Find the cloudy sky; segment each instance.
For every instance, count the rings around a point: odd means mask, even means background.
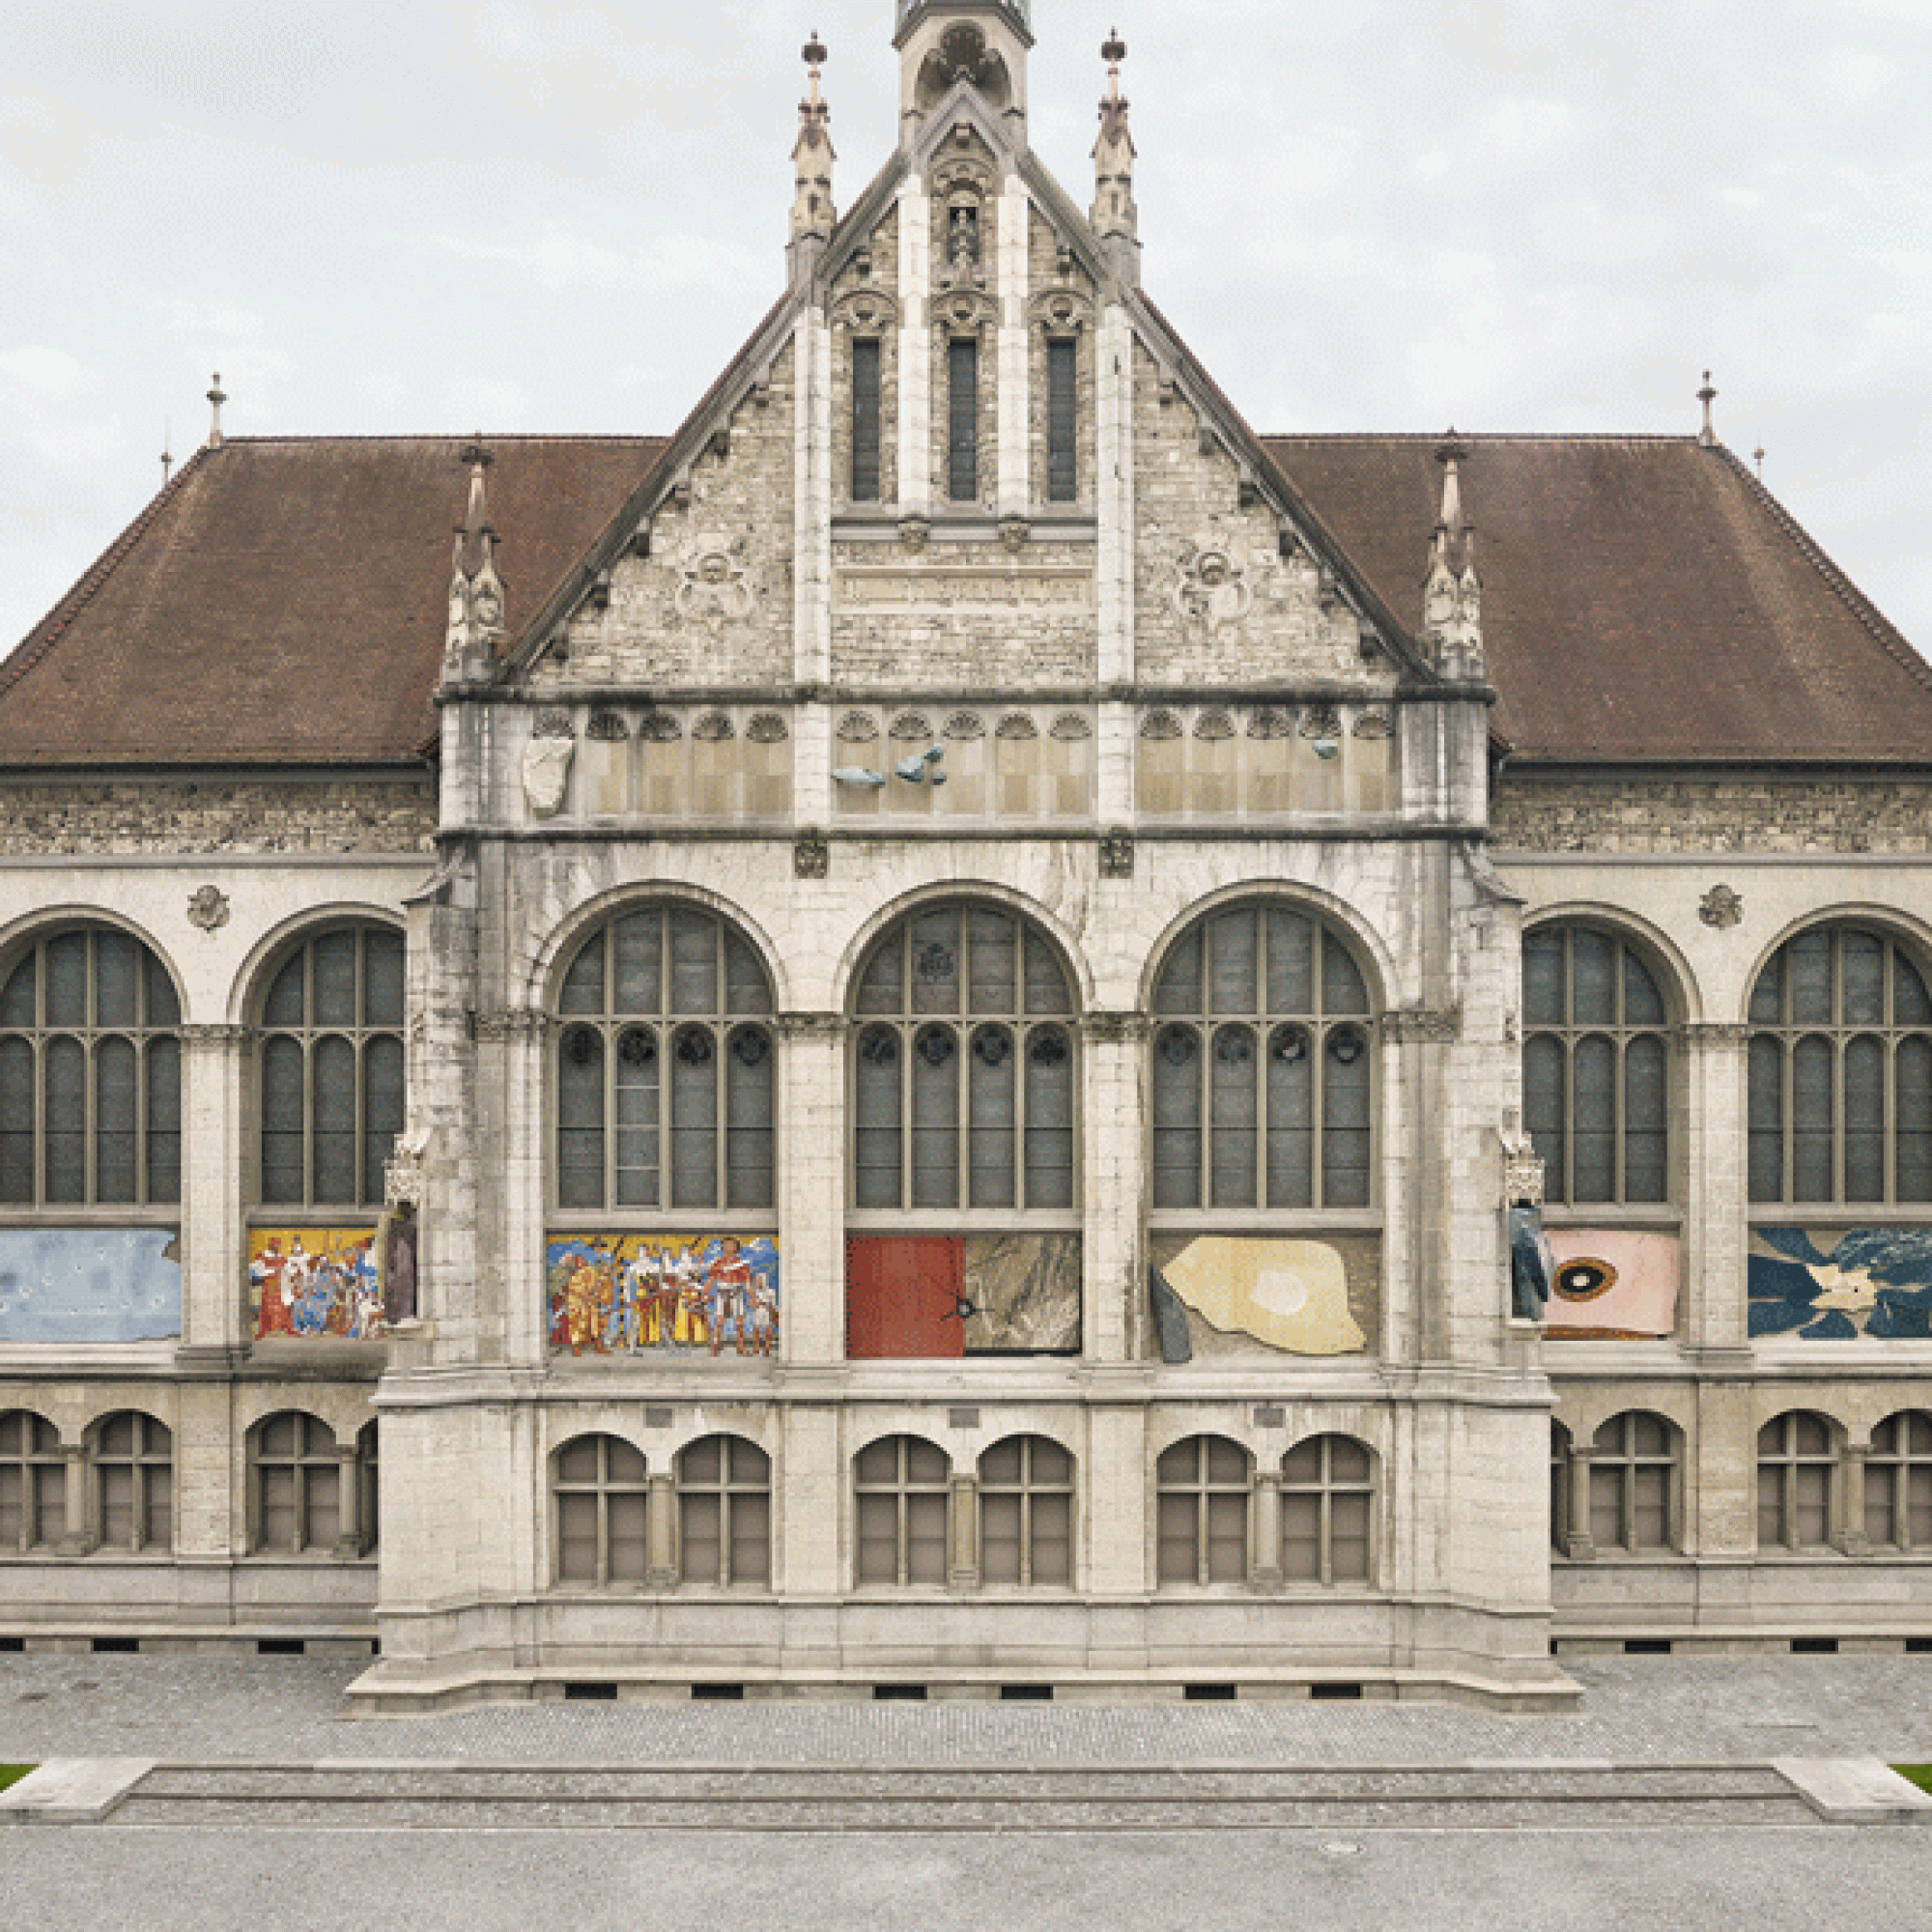
[[[1932,153],[1923,133],[1932,67],[1931,0],[1036,0],[1033,145],[1084,204],[1105,30],[1128,38],[1148,287],[1259,429],[1690,433],[1702,369],[1717,371],[1719,431],[1743,454],[1764,445],[1766,481],[1921,649],[1932,650]],[[210,373],[222,372],[233,435],[670,431],[780,289],[803,39],[814,25],[829,43],[840,200],[848,206],[889,152],[896,108],[891,0],[0,0],[0,649],[20,639],[158,487],[165,427],[180,457],[206,433]]]

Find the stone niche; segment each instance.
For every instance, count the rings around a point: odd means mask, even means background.
[[[885,820],[912,817],[950,821],[1086,819],[1094,812],[1095,712],[1092,706],[1003,706],[947,710],[934,707],[858,706],[841,709],[835,722],[834,764],[836,807],[840,818]]]
[[[1310,813],[1370,815],[1394,811],[1399,804],[1394,713],[1388,706],[1270,705],[1151,706],[1141,713],[1137,728],[1137,802],[1140,812],[1151,818],[1186,820]]]

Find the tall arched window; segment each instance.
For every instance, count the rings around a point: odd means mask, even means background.
[[[1778,950],[1759,977],[1749,1005],[1749,1196],[1755,1203],[1895,1205],[1932,1201],[1932,998],[1918,964],[1889,935],[1852,925],[1833,925],[1802,932]]]
[[[1066,1586],[1072,1581],[1073,1459],[1062,1445],[1045,1437],[1019,1435],[989,1447],[980,1459],[978,1476],[981,1581],[1029,1587]]]
[[[262,1205],[298,1208],[379,1208],[384,1201],[384,1169],[405,1121],[405,939],[398,930],[378,924],[351,924],[319,933],[301,942],[277,967],[263,1003],[260,1070],[260,1198]]]
[[[167,1552],[172,1546],[173,1441],[171,1432],[157,1420],[140,1411],[123,1411],[103,1418],[90,1434],[98,1546],[107,1549]]]
[[[1757,1449],[1758,1543],[1760,1550],[1814,1550],[1834,1547],[1840,1535],[1841,1490],[1838,1478],[1839,1430],[1829,1418],[1814,1412],[1793,1410],[1771,1419],[1759,1431]]]
[[[854,1206],[861,1210],[1011,1210],[1066,1214],[1076,1208],[1074,994],[1069,978],[1050,941],[1024,921],[997,907],[949,905],[916,912],[891,928],[873,948],[858,978],[853,1051]]]
[[[1545,1168],[1548,1198],[1552,1205],[1661,1205],[1669,1199],[1669,1060],[1664,1001],[1656,978],[1634,950],[1618,938],[1584,925],[1561,924],[1539,928],[1523,939],[1524,1082],[1525,1121]]]
[[[561,987],[555,1066],[555,1205],[562,1209],[770,1209],[774,1205],[776,1061],[772,987],[756,952],[722,919],[695,907],[659,905],[623,913],[596,929],[574,953]]]
[[[1371,1582],[1374,1567],[1375,1461],[1369,1447],[1346,1435],[1324,1435],[1302,1441],[1287,1453],[1280,1467],[1282,1576],[1292,1582],[1324,1586]]]
[[[682,1582],[720,1587],[767,1585],[771,1575],[771,1460],[760,1447],[741,1437],[718,1435],[690,1443],[675,1460],[679,1575]]]
[[[648,1482],[645,1457],[631,1444],[604,1433],[579,1436],[555,1452],[553,1463],[554,1573],[558,1581],[582,1583],[599,1588],[641,1586],[646,1579],[648,1559],[647,1532]]]
[[[66,1463],[57,1431],[46,1419],[31,1411],[0,1412],[0,1555],[57,1548],[67,1534]]]
[[[181,1197],[181,1007],[172,980],[158,958],[132,934],[96,923],[40,937],[14,957],[0,984],[0,1206],[175,1205]]]
[[[1161,1455],[1156,1464],[1157,1577],[1161,1584],[1238,1583],[1246,1581],[1250,1571],[1249,1533],[1253,1462],[1246,1448],[1225,1437],[1200,1435],[1176,1443]]]
[[[1169,952],[1154,991],[1151,1081],[1152,1206],[1158,1210],[1361,1208],[1373,1204],[1373,1009],[1365,975],[1340,934],[1315,914],[1279,906],[1245,905],[1210,914],[1188,928]]]

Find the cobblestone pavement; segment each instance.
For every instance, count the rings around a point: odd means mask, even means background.
[[[1082,1705],[760,1703],[500,1705],[423,1718],[350,1718],[341,1692],[364,1665],[343,1660],[0,1654],[0,1762],[32,1762],[51,1756],[140,1756],[171,1761],[290,1763],[372,1759],[480,1764],[864,1765],[1429,1765],[1553,1761],[1663,1765],[1857,1756],[1932,1762],[1932,1657],[1566,1659],[1587,1698],[1578,1716],[1509,1718],[1440,1705],[1272,1703]]]

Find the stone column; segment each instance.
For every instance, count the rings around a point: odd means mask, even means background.
[[[646,1581],[649,1588],[663,1590],[673,1588],[678,1580],[675,1528],[676,1496],[671,1475],[665,1473],[649,1475],[646,1510],[647,1571]]]
[[[92,1520],[88,1478],[89,1462],[86,1445],[82,1443],[63,1444],[65,1529],[58,1545],[58,1554],[65,1557],[85,1556],[99,1544],[99,1525]]]
[[[1098,678],[1102,688],[1130,686],[1135,678],[1135,576],[1136,531],[1134,473],[1135,374],[1136,339],[1123,310],[1116,304],[1104,310],[1097,327],[1095,382],[1097,451],[1096,472],[1098,639]]]
[[[1083,1022],[1084,1102],[1082,1120],[1085,1193],[1083,1235],[1083,1347],[1091,1363],[1122,1364],[1144,1360],[1148,1295],[1142,1236],[1146,1167],[1141,1094],[1148,1023],[1140,1014],[1093,1012]]]
[[[922,177],[910,175],[899,189],[899,251],[898,281],[901,326],[898,353],[897,454],[898,501],[901,518],[923,520],[930,517],[932,471],[931,424],[933,354],[929,308],[931,270],[931,205]]]
[[[1277,1590],[1283,1585],[1281,1492],[1276,1472],[1262,1460],[1255,1470],[1250,1519],[1251,1526],[1250,1580],[1254,1587],[1264,1590]]]
[[[1565,1553],[1572,1560],[1584,1561],[1593,1560],[1597,1553],[1591,1527],[1591,1472],[1593,1450],[1577,1444],[1572,1448],[1568,1472],[1569,1490],[1569,1522],[1564,1542]]]
[[[240,1026],[213,1025],[183,1027],[184,1141],[181,1246],[183,1290],[182,1339],[176,1357],[185,1364],[225,1365],[245,1351],[252,1338],[244,1321],[246,1253],[244,1178],[253,1168],[246,1143],[246,1075],[251,1063],[252,1030]]]
[[[949,1520],[949,1588],[959,1592],[977,1589],[980,1579],[977,1477],[972,1473],[954,1473],[952,1479]]]
[[[1871,1452],[1870,1440],[1855,1441],[1847,1439],[1841,1454],[1841,1476],[1842,1488],[1840,1528],[1834,1543],[1842,1553],[1853,1559],[1864,1559],[1872,1553],[1865,1523],[1867,1460]]]
[[[794,1013],[781,1016],[777,1025],[785,1044],[780,1096],[780,1202],[782,1266],[781,1357],[786,1366],[833,1366],[844,1362],[843,1261],[844,1171],[844,1020],[837,1013]]]
[[[1678,1325],[1690,1350],[1737,1354],[1747,1350],[1747,1061],[1749,1029],[1739,1025],[1700,1024],[1680,1028],[1677,1037],[1684,1059],[1680,1102],[1673,1122],[1684,1156],[1679,1166],[1684,1191],[1683,1285],[1688,1303]]]
[[[338,1473],[338,1537],[334,1554],[339,1561],[354,1561],[361,1557],[363,1546],[359,1448],[353,1435],[348,1442],[337,1444]]]
[[[499,1233],[490,1275],[503,1305],[498,1312],[506,1360],[516,1364],[541,1365],[547,1354],[548,1311],[545,1305],[547,1200],[546,1123],[547,1058],[554,1028],[545,1014],[532,1009],[477,1016],[478,1092],[498,1095],[498,1133],[484,1136],[482,1183]]]
[[[1024,183],[1015,175],[1008,177],[1000,202],[997,269],[999,318],[997,359],[998,481],[996,502],[1001,519],[1026,519],[1031,502],[1030,459],[1031,374],[1027,316],[1030,277],[1031,204]]]

